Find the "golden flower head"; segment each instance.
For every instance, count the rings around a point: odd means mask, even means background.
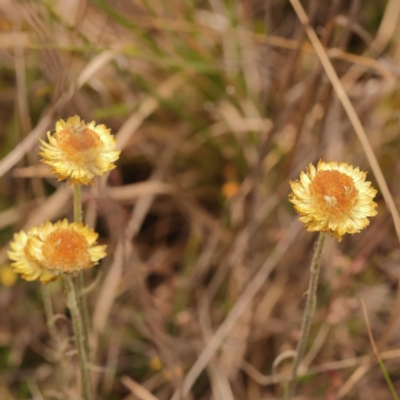
[[[309,231],[319,231],[329,233],[340,242],[344,234],[348,233],[353,234],[359,232],[370,224],[368,218],[377,215],[376,209],[377,205],[373,200],[377,192],[366,179],[366,173],[346,163],[336,162],[324,162],[320,160],[316,168],[310,163],[306,172],[301,172],[300,179],[290,183],[292,192],[288,197],[301,217],[299,219]]]
[[[63,274],[70,274],[78,271],[84,268],[90,268],[97,264],[99,260],[106,256],[106,245],[95,245],[98,234],[83,224],[70,223],[65,219],[52,224],[48,221],[40,226],[31,228],[27,233],[23,231],[14,234],[14,241],[10,243],[11,250],[8,253],[9,258],[14,261],[12,265],[15,271],[21,274],[23,278],[29,281],[35,280],[39,280],[45,283],[55,280]]]
[[[116,141],[105,125],[97,125],[93,122],[87,124],[83,121],[81,121],[79,116],[74,116],[65,121],[61,119],[56,123],[56,131],[54,135],[51,135],[51,131],[47,132],[48,143],[40,139],[42,145],[40,154],[43,158],[41,161],[51,167],[51,171],[57,176],[58,180],[63,180],[68,179],[69,184],[93,184],[95,176],[102,176],[108,171],[116,168],[114,163],[119,157],[120,151],[115,150]]]

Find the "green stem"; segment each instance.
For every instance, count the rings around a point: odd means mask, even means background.
[[[89,341],[89,315],[87,301],[86,297],[83,292],[85,287],[84,276],[83,271],[79,273],[75,283],[78,296],[77,300],[83,320],[83,329],[86,340],[85,339],[86,352],[90,358]],[[83,218],[82,215],[81,187],[80,184],[74,184],[74,223],[82,223]]]
[[[75,282],[76,284],[77,290],[79,294],[78,302],[81,312],[83,320],[83,327],[86,340],[85,342],[86,346],[86,351],[90,360],[91,351],[90,353],[89,338],[89,333],[90,329],[89,320],[89,314],[87,301],[86,294],[84,294],[85,283],[83,271],[79,273]]]
[[[390,377],[381,358],[379,356],[378,361],[379,365],[383,374],[387,384],[394,399],[395,400],[399,400],[399,398],[394,387]]]
[[[68,306],[71,312],[72,321],[75,338],[76,346],[78,351],[80,370],[81,371],[82,385],[83,396],[84,400],[93,400],[91,385],[90,375],[88,367],[88,360],[86,351],[85,340],[81,315],[78,305],[75,289],[74,285],[71,278],[65,277],[67,292]]]
[[[292,366],[292,373],[290,385],[285,397],[286,400],[290,400],[295,393],[297,382],[297,369],[304,355],[307,341],[309,335],[312,317],[313,317],[316,307],[317,299],[316,294],[318,283],[319,274],[326,234],[324,232],[320,232],[314,255],[310,268],[310,277],[305,308],[302,321],[300,339],[298,343]]]
[[[61,346],[61,338],[57,329],[55,325],[54,312],[49,288],[47,284],[42,284],[42,293],[47,324],[54,354],[55,367],[56,381],[58,389],[62,392],[65,386],[64,378],[65,374],[64,367],[62,362],[63,358]]]

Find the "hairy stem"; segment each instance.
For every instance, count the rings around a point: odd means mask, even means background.
[[[65,277],[67,292],[68,306],[71,312],[72,321],[75,338],[75,341],[78,352],[82,383],[83,400],[93,400],[90,376],[88,365],[88,360],[85,343],[86,339],[84,335],[82,319],[78,304],[74,285],[72,279],[68,277]]]
[[[87,302],[86,298],[84,294],[84,290],[85,284],[83,271],[79,273],[77,278],[74,283],[75,283],[77,295],[77,300],[83,320],[83,330],[85,338],[86,352],[90,358],[89,339],[89,315]],[[82,213],[81,192],[81,184],[74,184],[74,223],[81,223],[83,219]]]
[[[290,400],[295,393],[297,382],[297,369],[304,355],[307,341],[310,331],[311,321],[315,311],[317,301],[316,294],[318,283],[321,262],[326,235],[324,232],[320,232],[317,244],[310,268],[310,278],[308,287],[306,304],[302,320],[300,339],[298,343],[292,366],[292,375],[290,385],[285,397],[286,400]]]

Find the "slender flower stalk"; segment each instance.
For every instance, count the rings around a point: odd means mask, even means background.
[[[88,355],[88,360],[90,360],[90,348],[89,343],[90,321],[88,308],[86,296],[84,292],[85,282],[83,272],[78,274],[78,275],[75,281],[77,291],[78,295],[78,304],[81,311],[83,322],[83,328],[85,339],[85,345],[86,351]]]
[[[74,184],[74,222],[77,223],[82,223],[82,214],[81,195],[81,185],[79,184]]]
[[[83,329],[85,340],[85,346],[86,352],[88,356],[88,361],[90,358],[89,333],[90,329],[89,320],[89,315],[87,301],[84,291],[85,286],[84,275],[83,273],[79,273],[75,281],[77,296],[78,305],[80,310],[83,321]],[[74,223],[82,223],[83,218],[82,214],[81,191],[81,184],[74,184]]]
[[[316,293],[318,284],[321,262],[323,251],[326,235],[324,232],[320,232],[318,241],[316,244],[316,248],[310,268],[310,278],[308,287],[306,304],[302,320],[300,336],[292,366],[291,379],[287,399],[291,399],[295,391],[297,383],[297,371],[299,364],[304,356],[306,345],[310,330],[312,318],[316,309],[317,299]]]
[[[370,224],[368,218],[377,215],[376,209],[377,205],[373,200],[377,192],[366,179],[366,173],[346,163],[338,162],[324,162],[320,160],[316,167],[310,163],[306,172],[301,172],[299,180],[289,182],[292,190],[288,199],[293,203],[296,210],[300,215],[299,219],[309,231],[320,233],[310,270],[310,277],[306,305],[302,320],[300,339],[298,343],[295,357],[292,366],[292,376],[288,391],[284,395],[285,400],[290,400],[294,396],[297,383],[297,369],[304,355],[312,318],[316,308],[316,295],[321,261],[326,233],[332,236],[340,242],[346,233],[354,234],[359,232]]]
[[[68,307],[70,308],[76,345],[78,352],[82,383],[82,388],[84,400],[93,400],[91,381],[87,355],[85,344],[85,340],[82,320],[78,304],[74,285],[70,277],[65,277],[64,280],[66,284]]]

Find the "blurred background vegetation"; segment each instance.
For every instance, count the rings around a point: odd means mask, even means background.
[[[92,372],[98,399],[153,400],[175,399],[262,400],[279,398],[290,363],[289,355],[297,343],[315,235],[305,231],[287,198],[289,185],[310,162],[342,160],[370,171],[366,156],[289,1],[257,0],[0,0],[0,176],[0,400],[78,399],[76,362],[69,318],[60,282],[50,284],[61,341],[56,349],[50,344],[39,283],[26,282],[15,276],[5,255],[14,232],[49,219],[72,218],[72,193],[65,183],[57,182],[38,159],[38,139],[60,119],[78,114],[87,122],[103,123],[112,129],[122,153],[116,170],[83,192],[85,220],[100,233],[100,242],[108,244],[108,257],[85,276],[89,289],[87,296],[92,317]],[[400,250],[392,218],[382,198],[378,193],[378,215],[362,233],[347,237],[339,244],[329,237],[324,255],[317,307],[299,389],[299,399],[337,399],[384,400],[392,398],[372,351],[359,299],[365,300],[374,336],[398,394],[400,390],[400,298],[398,290]],[[400,1],[311,0],[302,2],[362,122],[397,205],[400,201],[400,90]],[[54,379],[57,360],[65,367],[61,382]],[[183,381],[190,392],[186,397],[178,393]],[[372,172],[368,178],[377,186]]]

